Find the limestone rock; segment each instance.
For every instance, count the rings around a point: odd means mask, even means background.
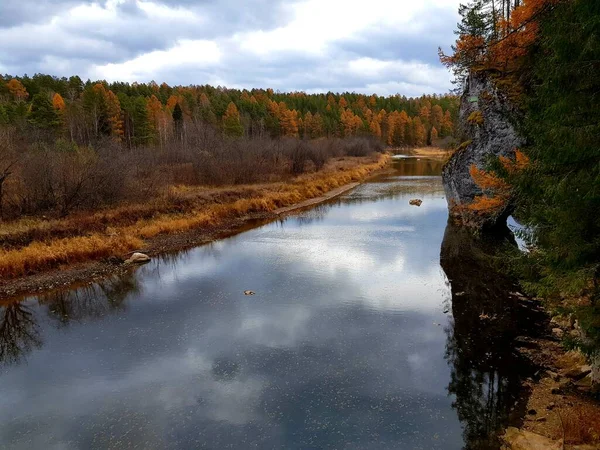
[[[558,339],[562,339],[564,336],[564,331],[560,328],[553,328],[552,331],[553,335],[557,337]]]
[[[514,427],[509,427],[502,439],[504,440],[507,449],[516,450],[562,450],[563,446],[562,440],[556,441],[532,432],[518,429]]]
[[[136,252],[129,256],[131,257],[124,262],[127,264],[139,264],[144,263],[150,261],[151,258],[147,255],[142,253]]]
[[[584,366],[578,366],[568,370],[563,373],[564,376],[575,380],[579,380],[585,377],[589,374],[590,374],[592,370],[591,366],[587,365],[582,365]]]
[[[511,211],[510,203],[492,215],[484,216],[473,214],[463,208],[471,203],[476,196],[482,195],[482,190],[476,185],[469,172],[472,165],[485,171],[489,158],[502,156],[511,157],[516,149],[522,147],[523,141],[508,118],[512,110],[511,106],[498,91],[488,77],[482,74],[472,74],[467,81],[461,101],[459,117],[459,128],[464,142],[451,157],[443,169],[443,183],[451,215],[455,222],[476,229],[488,228],[504,224]]]

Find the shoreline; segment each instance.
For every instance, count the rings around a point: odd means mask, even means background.
[[[161,233],[144,240],[144,245],[127,253],[140,252],[154,258],[187,250],[238,234],[253,228],[266,224],[293,212],[329,201],[355,188],[368,180],[388,170],[390,158],[383,155],[377,163],[379,167],[372,169],[372,165],[364,164],[357,166],[356,169],[371,169],[358,180],[328,190],[321,195],[269,211],[249,213],[229,218],[215,225],[192,228],[171,233]],[[13,301],[20,301],[30,296],[49,293],[57,290],[70,289],[92,284],[113,276],[119,276],[136,269],[137,265],[129,265],[124,263],[125,256],[118,258],[114,257],[70,263],[48,270],[42,270],[36,273],[0,281],[0,303],[9,303]]]
[[[523,381],[518,403],[523,407],[523,415],[509,422],[508,426],[500,438],[503,443],[503,450],[515,449],[582,450],[600,449],[600,404],[598,400],[600,392],[592,383],[591,367],[585,356],[577,350],[569,350],[565,345],[564,337],[576,337],[579,331],[569,318],[552,315],[540,300],[535,300],[546,317],[542,335],[536,336],[519,336],[515,350],[538,369],[534,376]]]

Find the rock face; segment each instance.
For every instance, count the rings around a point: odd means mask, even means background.
[[[491,157],[505,156],[512,157],[515,150],[524,143],[507,117],[513,110],[485,74],[474,74],[468,78],[461,101],[459,116],[459,133],[463,142],[443,168],[443,183],[452,218],[458,223],[480,229],[492,227],[504,223],[510,212],[510,205],[490,217],[474,216],[460,207],[470,204],[476,196],[481,195],[482,191],[474,182],[469,172],[472,165],[485,170]]]

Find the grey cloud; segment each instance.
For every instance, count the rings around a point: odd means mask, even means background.
[[[47,2],[4,0],[0,6],[0,38],[4,44],[4,51],[0,51],[0,67],[14,70],[18,73],[31,73],[47,69],[45,61],[49,57],[87,61],[87,65],[94,64],[119,63],[151,51],[168,49],[174,45],[178,39],[215,39],[232,35],[237,32],[258,29],[267,30],[286,23],[286,15],[282,0],[252,0],[242,3],[231,0],[218,2],[168,1],[156,2],[160,5],[184,8],[202,19],[200,23],[183,23],[179,20],[167,18],[160,20],[153,19],[132,0],[118,5],[118,20],[95,28],[83,23],[59,20],[57,26],[49,25],[53,16],[58,17],[69,8],[83,4],[97,3],[103,7],[103,2],[65,0],[57,2]]]
[[[217,1],[207,0],[196,1],[192,0],[160,0],[160,3],[173,7],[177,6],[189,8],[211,18],[213,22],[213,32],[226,32],[261,29],[263,30],[272,29],[285,24],[291,18],[288,14],[289,6],[301,0],[246,0],[242,3],[238,0],[221,0]]]
[[[347,70],[348,61],[366,57],[386,61],[417,61],[439,69],[436,47],[449,45],[453,38],[452,31],[456,18],[446,10],[429,14],[423,24],[404,29],[369,29],[348,38],[331,42],[324,55],[312,55],[296,51],[279,52],[260,57],[239,48],[233,37],[243,32],[272,30],[290,23],[293,2],[281,0],[222,0],[218,1],[156,0],[156,5],[188,11],[191,18],[198,16],[197,21],[168,16],[153,18],[135,1],[129,0],[118,5],[116,18],[105,23],[79,22],[68,18],[64,13],[73,6],[95,3],[90,0],[22,1],[0,0],[0,40],[4,43],[0,53],[0,71],[16,74],[41,72],[64,76],[76,73],[84,77],[95,77],[97,66],[122,63],[149,52],[169,49],[182,39],[211,40],[217,43],[222,53],[221,62],[208,68],[187,63],[154,70],[147,78],[174,84],[210,83],[236,87],[271,87],[277,90],[334,91],[346,90],[364,92],[377,89],[386,94],[381,86],[394,82],[407,95],[418,95],[424,92],[445,92],[449,77],[439,73],[434,74],[438,79],[424,81],[418,77],[408,77],[390,70],[361,74]],[[94,2],[104,7],[106,2]]]
[[[71,7],[84,3],[92,3],[93,0],[20,0],[2,0],[0,3],[0,29],[3,27],[12,27],[20,25],[24,23],[38,23],[47,21],[53,16],[58,14]]]
[[[440,24],[427,33],[418,36],[394,29],[371,30],[361,35],[338,42],[335,47],[335,51],[344,52],[358,56],[367,56],[378,59],[387,60],[416,60],[430,64],[439,64],[438,47],[452,41],[454,35],[452,31],[454,21],[454,17],[448,17],[444,22],[440,19]]]

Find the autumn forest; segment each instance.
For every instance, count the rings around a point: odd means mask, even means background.
[[[165,84],[84,82],[78,77],[60,78],[36,73],[33,77],[0,76],[0,219],[3,223],[0,275],[19,276],[71,262],[112,256],[141,246],[140,238],[231,223],[232,218],[267,212],[325,194],[330,190],[361,178],[386,164],[385,148],[451,144],[458,112],[458,98],[450,94],[409,98],[398,95],[386,97],[353,93],[333,94],[279,93],[269,89],[239,90],[205,85],[172,87]]]
[[[67,79],[38,74],[31,77],[0,77],[0,123],[14,125],[21,131],[29,128],[46,135],[66,138],[81,145],[88,145],[103,137],[111,137],[128,148],[149,145],[164,145],[170,140],[185,141],[187,129],[208,125],[218,128],[225,135],[235,137],[298,137],[303,138],[373,136],[390,146],[421,146],[451,135],[457,111],[457,102],[454,96],[424,96],[420,98],[366,96],[352,93],[336,94],[275,93],[272,89],[243,91],[207,86],[170,87],[166,84],[111,83],[88,81],[84,84],[77,75]]]

